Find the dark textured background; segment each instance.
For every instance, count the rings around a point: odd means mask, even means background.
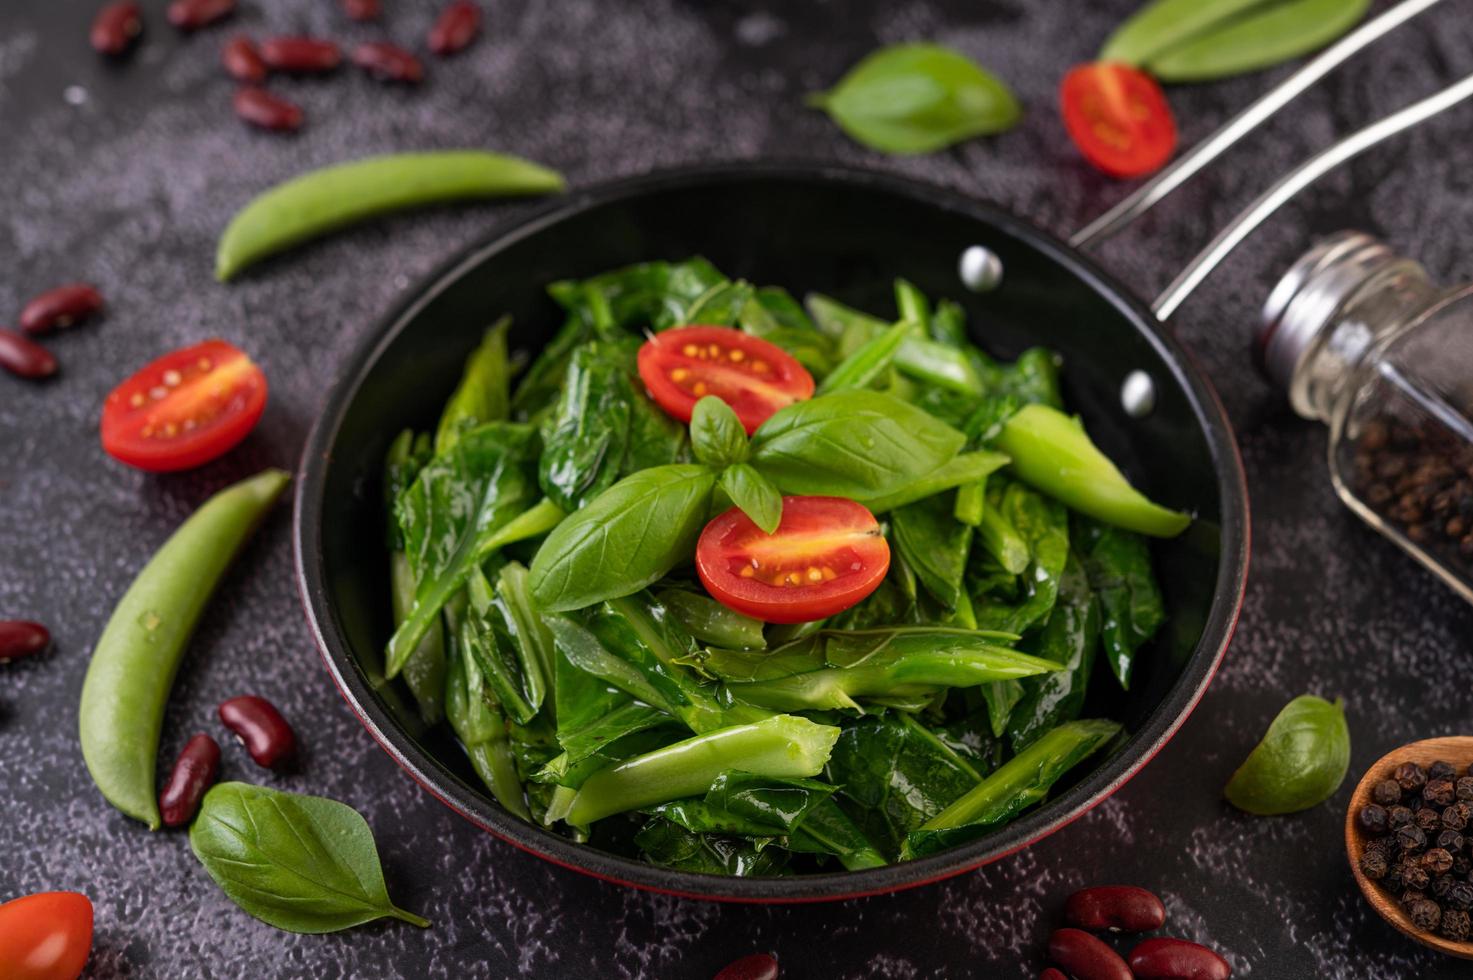
[[[345,353],[406,288],[490,227],[515,221],[522,206],[475,206],[392,219],[309,248],[225,288],[210,279],[214,239],[233,211],[263,187],[304,169],[374,152],[469,145],[513,151],[563,169],[576,185],[688,162],[766,156],[844,161],[897,171],[999,201],[1061,234],[1081,225],[1125,190],[1080,163],[1057,122],[1053,90],[1068,65],[1088,58],[1133,2],[708,3],[488,0],[485,36],[461,58],[433,63],[422,91],[385,90],[354,73],[279,85],[306,107],[307,128],[289,140],[247,130],[231,116],[217,49],[232,30],[421,39],[434,14],[429,3],[387,0],[383,26],[351,26],[329,0],[246,0],[234,24],[182,40],[162,19],[163,0],[146,0],[147,38],[129,63],[107,66],[85,46],[92,2],[0,0],[0,322],[12,318],[30,293],[81,276],[98,283],[110,303],[106,319],[55,338],[62,377],[39,387],[0,375],[0,615],[47,621],[57,645],[45,660],[0,668],[0,899],[43,889],[81,889],[97,903],[97,940],[90,975],[101,977],[706,977],[739,953],[775,949],[788,977],[1034,976],[1061,900],[1077,886],[1114,880],[1152,886],[1166,899],[1173,930],[1223,950],[1241,977],[1468,977],[1468,965],[1426,953],[1376,918],[1355,891],[1340,841],[1349,782],[1328,804],[1291,818],[1249,819],[1221,803],[1219,789],[1283,702],[1304,691],[1345,697],[1353,735],[1352,780],[1382,752],[1411,739],[1469,731],[1473,612],[1340,507],[1323,465],[1324,429],[1297,419],[1253,372],[1246,352],[1257,309],[1280,271],[1318,234],[1347,225],[1380,234],[1450,283],[1471,272],[1464,255],[1473,208],[1465,107],[1364,157],[1272,221],[1181,312],[1181,333],[1217,381],[1242,441],[1254,502],[1253,570],[1241,627],[1213,688],[1174,742],[1126,789],[1065,831],[981,872],[899,895],[803,909],[721,906],[633,892],[546,865],[483,834],[418,790],[370,740],[335,693],[310,642],[294,589],[284,506],[250,548],[204,619],[171,701],[162,750],[170,759],[192,731],[215,731],[214,704],[248,690],[271,697],[295,723],[306,752],[301,773],[268,781],[352,803],[374,826],[395,900],[435,920],[425,933],[392,923],[319,938],[278,933],[240,912],[207,879],[179,833],[151,834],[109,809],[90,784],[77,748],[75,706],[88,654],[112,604],[150,552],[209,492],[268,463],[292,467],[323,393]],[[1103,253],[1104,262],[1148,295],[1277,170],[1347,129],[1473,70],[1473,18],[1454,0],[1356,60]],[[885,159],[851,143],[801,100],[878,44],[917,37],[956,45],[1010,81],[1029,111],[1018,130],[923,159]],[[95,435],[100,400],[118,379],[162,351],[217,334],[235,341],[265,366],[273,391],[261,427],[229,457],[186,476],[148,477],[105,459]],[[1203,135],[1283,72],[1170,91],[1187,143]],[[264,777],[234,744],[226,746],[226,777]]]

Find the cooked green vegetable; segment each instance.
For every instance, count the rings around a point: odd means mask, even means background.
[[[1349,765],[1350,737],[1341,700],[1331,703],[1311,695],[1303,695],[1290,701],[1271,724],[1264,737],[1230,779],[1224,791],[1228,801],[1240,809],[1261,816],[1296,812],[1313,807],[1331,797],[1343,781]]]
[[[933,44],[913,43],[891,46],[872,53],[855,65],[831,91],[811,95],[808,103],[827,112],[851,137],[872,148],[891,153],[908,154],[931,152],[976,136],[1000,132],[1012,127],[1022,115],[1016,99],[1001,81],[958,52]]]
[[[430,921],[394,905],[389,898],[372,833],[363,817],[350,807],[329,799],[294,794],[228,781],[209,789],[189,833],[191,848],[209,875],[238,906],[259,920],[285,931],[310,934],[334,932],[381,918],[395,918],[424,929]]]
[[[442,412],[435,438],[435,454],[443,454],[452,449],[464,431],[485,422],[508,418],[510,400],[507,337],[511,322],[509,317],[504,317],[486,331],[482,342],[471,354],[467,360],[461,381]]]
[[[288,484],[289,474],[270,469],[216,493],[182,524],[143,567],[120,600],[93,651],[82,688],[79,710],[80,743],[84,761],[98,789],[118,810],[157,829],[161,826],[155,783],[155,768],[164,709],[184,652],[202,611],[226,570]]]
[[[564,179],[554,171],[515,157],[478,151],[439,151],[374,157],[311,171],[263,192],[236,213],[220,238],[216,258],[216,278],[223,282],[264,257],[335,230],[390,211],[460,200],[554,193],[564,190]]]

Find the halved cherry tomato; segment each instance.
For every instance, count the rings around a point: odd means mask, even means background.
[[[90,953],[93,931],[93,906],[85,896],[74,892],[47,892],[18,898],[0,905],[0,976],[10,980],[76,980],[84,968]]]
[[[689,423],[695,403],[705,395],[716,395],[734,410],[749,435],[779,408],[812,397],[815,387],[813,378],[797,360],[775,345],[732,328],[695,325],[666,330],[645,342],[638,352],[638,371],[653,399],[671,416]]]
[[[116,459],[141,469],[157,472],[187,469],[209,462],[237,444],[252,430],[263,412],[267,398],[267,381],[262,371],[243,352],[223,340],[214,339],[164,355],[125,380],[106,398],[101,419],[102,447]]]
[[[1127,64],[1110,62],[1076,66],[1064,78],[1060,92],[1064,122],[1069,134],[1084,156],[1098,168],[1116,177],[1139,177],[1159,169],[1171,156],[1177,143],[1177,130],[1171,110],[1158,83],[1147,74]]]
[[[735,506],[712,520],[705,528],[697,544],[695,560],[698,575],[711,595],[730,609],[773,623],[794,623],[822,619],[847,609],[871,594],[885,577],[890,561],[889,546],[873,514],[861,504],[844,498],[784,496],[782,516],[777,530],[768,536]]]

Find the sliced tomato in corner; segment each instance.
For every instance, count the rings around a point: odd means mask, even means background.
[[[750,436],[769,416],[789,404],[812,397],[816,385],[811,375],[797,360],[776,345],[728,327],[694,325],[675,328],[656,334],[644,343],[638,353],[638,371],[652,398],[670,415],[688,424],[696,401],[710,394],[719,397],[732,408]]]
[[[1177,129],[1170,108],[1159,84],[1145,72],[1123,63],[1105,62],[1076,66],[1064,78],[1060,92],[1064,123],[1073,141],[1090,162],[1108,174],[1126,178],[1144,176],[1160,168],[1171,156],[1177,144]]]
[[[239,443],[255,426],[265,407],[268,390],[264,373],[245,353],[223,340],[216,339],[168,353],[144,367],[113,390],[104,403],[101,420],[101,442],[106,452],[123,463],[148,471],[161,472],[193,468],[214,459]]]
[[[868,597],[885,577],[890,561],[889,546],[874,515],[861,504],[839,497],[784,496],[782,518],[776,531],[769,536],[735,506],[710,521],[697,543],[695,562],[700,579],[714,598],[735,611],[773,623],[809,622],[836,614]]]

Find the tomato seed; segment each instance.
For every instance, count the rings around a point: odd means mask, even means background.
[[[44,333],[56,328],[67,327],[99,311],[103,305],[103,298],[93,286],[83,283],[75,283],[54,288],[35,297],[26,304],[19,317],[19,325],[24,332],[35,335]]]
[[[229,75],[239,81],[254,85],[263,82],[268,74],[268,69],[255,45],[247,36],[237,36],[226,43],[222,49],[222,63]]]
[[[302,110],[296,105],[261,88],[255,87],[243,87],[236,92],[233,99],[234,111],[241,119],[260,128],[280,132],[293,132],[300,128],[303,118]]]
[[[295,737],[292,729],[280,713],[269,701],[254,695],[231,698],[220,704],[218,710],[222,723],[238,736],[255,762],[263,767],[271,768],[292,755],[295,748]]]
[[[1215,952],[1201,945],[1177,938],[1152,938],[1139,943],[1129,954],[1129,965],[1135,976],[1144,980],[1228,980],[1232,972],[1229,964]]]
[[[1158,897],[1144,889],[1132,886],[1100,886],[1079,891],[1068,897],[1064,911],[1065,921],[1078,928],[1095,931],[1145,932],[1160,928],[1165,922],[1165,907]]]
[[[333,71],[341,64],[342,56],[339,46],[335,42],[307,37],[276,37],[268,39],[262,43],[259,50],[263,61],[272,69],[295,74],[313,74]]]
[[[382,9],[380,0],[340,0],[340,5],[347,16],[354,21],[363,22],[376,21],[381,17]]]
[[[756,953],[737,959],[719,971],[714,980],[776,980],[779,976],[779,963],[773,955],[766,953]]]
[[[1109,946],[1091,934],[1075,928],[1063,928],[1055,931],[1049,939],[1048,959],[1078,980],[1132,980],[1132,972],[1123,959]]]
[[[424,71],[421,61],[408,50],[387,42],[370,42],[358,46],[352,53],[352,61],[372,76],[384,81],[417,84],[423,79]]]
[[[216,781],[222,752],[215,740],[202,732],[192,737],[181,752],[159,797],[160,815],[165,826],[175,827],[188,823],[193,817],[205,792]]]
[[[166,16],[169,22],[181,31],[191,32],[210,25],[230,15],[236,9],[236,0],[174,0],[167,9]]]
[[[44,652],[50,644],[50,633],[44,626],[36,622],[19,620],[0,620],[0,662],[21,659]]]
[[[437,55],[450,55],[465,49],[474,39],[479,31],[481,22],[481,9],[469,0],[455,0],[444,9],[430,31],[428,42],[430,49]]]
[[[18,376],[30,379],[40,379],[48,377],[55,373],[58,366],[55,357],[47,350],[18,332],[0,327],[0,366]]]
[[[116,56],[124,54],[131,48],[142,31],[143,25],[139,3],[128,0],[120,0],[101,8],[92,22],[90,33],[90,43],[95,50],[105,55]]]

